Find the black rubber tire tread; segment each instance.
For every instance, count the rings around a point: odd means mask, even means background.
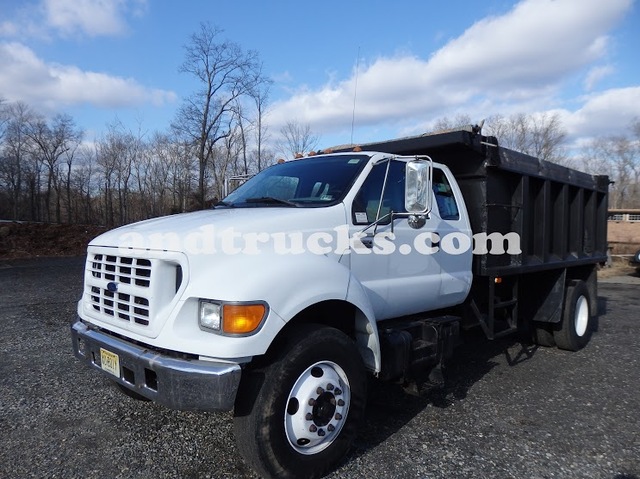
[[[265,478],[315,478],[320,477],[337,466],[347,453],[364,416],[366,401],[367,377],[362,360],[353,341],[340,330],[315,324],[305,324],[293,328],[278,346],[267,364],[257,369],[246,369],[243,373],[234,411],[234,431],[238,449],[247,463]],[[294,450],[287,441],[284,426],[284,414],[288,395],[294,383],[306,368],[315,363],[323,360],[335,362],[344,370],[349,380],[351,391],[351,403],[345,424],[339,435],[330,446],[314,455],[303,455]]]
[[[579,280],[573,280],[567,287],[565,293],[565,299],[562,320],[554,331],[554,338],[557,346],[561,349],[571,351],[578,351],[588,344],[591,337],[593,326],[593,322],[592,313],[590,307],[590,297],[586,282]],[[582,296],[586,298],[589,311],[589,315],[587,327],[585,333],[581,336],[577,336],[575,325],[575,311],[578,299]]]
[[[555,347],[556,343],[554,337],[554,332],[552,324],[546,323],[535,322],[533,329],[533,339],[535,343],[540,346],[547,347]]]

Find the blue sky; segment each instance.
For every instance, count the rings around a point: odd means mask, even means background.
[[[350,141],[356,74],[357,82],[354,141],[364,142],[425,132],[440,118],[465,114],[477,122],[492,115],[559,113],[571,141],[577,144],[598,135],[625,133],[631,120],[640,116],[640,8],[635,0],[409,1],[347,0],[310,3],[297,1],[134,0],[0,0],[0,99],[25,102],[44,113],[68,112],[87,133],[88,140],[100,135],[116,118],[133,130],[166,131],[182,99],[198,88],[191,78],[177,71],[184,58],[184,46],[203,20],[224,30],[224,37],[260,54],[265,72],[273,81],[267,122],[273,138],[287,120],[308,124],[324,146]]]

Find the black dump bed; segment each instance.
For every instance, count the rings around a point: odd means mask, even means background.
[[[428,155],[436,162],[447,165],[457,179],[465,200],[474,234],[483,232],[504,234],[515,232],[520,236],[521,254],[487,254],[474,256],[473,274],[484,276],[501,276],[605,262],[607,250],[607,201],[609,180],[607,176],[595,176],[545,161],[499,146],[496,138],[483,136],[475,128],[460,130],[360,145],[364,151],[378,151],[401,155]]]

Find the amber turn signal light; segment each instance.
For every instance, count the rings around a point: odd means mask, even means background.
[[[266,313],[266,308],[264,304],[223,304],[223,332],[227,334],[248,334],[253,332],[261,325]]]

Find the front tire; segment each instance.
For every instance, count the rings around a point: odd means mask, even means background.
[[[592,317],[590,307],[590,297],[588,289],[584,281],[577,280],[572,282],[566,289],[565,294],[565,301],[562,320],[559,328],[554,331],[554,338],[557,345],[560,349],[572,351],[577,351],[585,346],[589,341],[592,333],[593,325]]]
[[[237,398],[234,416],[234,426],[237,445],[247,462],[264,477],[279,477],[312,478],[319,477],[335,467],[348,451],[364,414],[366,399],[366,375],[362,361],[353,341],[339,330],[317,325],[302,325],[289,332],[272,360],[264,367],[244,372]]]

